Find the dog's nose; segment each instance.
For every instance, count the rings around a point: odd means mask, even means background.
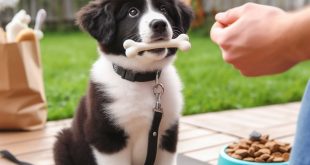
[[[152,21],[151,20],[150,26],[153,31],[159,33],[165,32],[167,29],[167,23],[165,21],[157,19],[156,19]]]

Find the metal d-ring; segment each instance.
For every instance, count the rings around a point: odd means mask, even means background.
[[[163,84],[159,83],[157,84],[153,87],[153,91],[154,95],[159,95],[157,94],[161,95],[164,94],[164,88]]]

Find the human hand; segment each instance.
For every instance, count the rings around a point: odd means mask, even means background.
[[[284,12],[284,11],[278,8],[269,6],[265,6],[251,3],[244,4],[246,5],[231,9],[223,13],[217,14],[215,18],[217,22],[212,26],[211,35],[212,40],[220,46],[222,53],[223,59],[227,62],[233,65],[245,76],[257,76],[274,74],[283,72],[289,69],[300,61],[302,60],[296,54],[296,43],[298,43],[295,36],[299,34],[293,33],[294,19],[293,14]]]

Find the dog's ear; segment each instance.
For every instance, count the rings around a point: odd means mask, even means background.
[[[111,3],[111,2],[104,1],[100,0],[94,0],[80,10],[77,14],[77,23],[80,27],[86,31],[98,41],[103,44],[106,44],[110,42],[113,38],[113,36],[115,32],[115,23],[113,9]]]
[[[181,21],[184,34],[185,33],[189,30],[191,23],[194,17],[194,14],[192,8],[187,5],[186,5],[180,0],[178,0],[177,4],[178,6],[179,12],[181,17]]]

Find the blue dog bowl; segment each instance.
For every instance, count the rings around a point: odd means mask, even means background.
[[[233,158],[226,154],[225,149],[226,151],[227,146],[225,147],[221,150],[220,155],[218,162],[218,165],[288,165],[289,163],[290,162],[274,163],[259,163],[244,161]]]

